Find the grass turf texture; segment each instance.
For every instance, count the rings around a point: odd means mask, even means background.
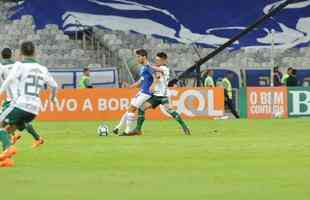
[[[250,121],[246,120],[216,121],[188,121],[193,133],[192,137],[182,135],[174,121],[153,122],[147,121],[145,125],[145,135],[141,137],[97,137],[96,129],[100,122],[39,122],[34,125],[46,139],[46,144],[39,149],[34,150],[30,149],[31,139],[29,135],[24,135],[22,142],[18,144],[19,154],[15,159],[17,166],[10,169],[0,169],[0,177],[1,199],[20,200],[34,199],[43,200],[83,200],[122,199],[147,200],[169,199],[186,200],[190,199],[199,200],[211,199],[232,200],[249,199],[253,200],[272,199],[290,200],[294,199],[303,200],[310,200],[310,124],[308,119],[293,119],[289,120],[270,120]],[[108,122],[110,128],[116,123]],[[212,132],[215,128],[219,132]]]

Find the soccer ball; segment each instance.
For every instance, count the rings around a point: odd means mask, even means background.
[[[103,124],[99,125],[99,127],[97,128],[97,132],[99,136],[108,136],[109,132],[109,129],[107,125]]]

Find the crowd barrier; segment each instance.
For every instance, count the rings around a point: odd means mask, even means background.
[[[97,88],[95,89],[63,89],[58,92],[58,100],[56,104],[52,104],[48,99],[49,91],[44,91],[41,96],[42,101],[41,112],[36,120],[53,121],[88,120],[118,120],[126,110],[130,104],[131,99],[137,94],[138,89],[116,88]],[[236,102],[241,118],[256,119],[286,118],[304,116],[310,116],[310,87],[296,87],[292,88],[282,87],[248,87],[242,88],[236,94],[238,102]],[[224,92],[222,87],[212,88],[170,88],[170,100],[172,107],[186,119],[210,119],[223,117],[225,113],[224,98]],[[157,109],[148,111],[146,115],[147,119],[154,119],[158,120],[169,119],[170,116],[165,111],[163,107],[158,107]]]
[[[117,70],[117,68],[113,67],[107,68],[109,67],[104,67],[106,68],[101,68],[95,69],[91,68],[91,81],[93,86],[97,88],[99,87],[102,88],[102,87],[109,88],[118,88],[119,86],[119,78]],[[77,69],[49,69],[50,73],[52,74],[54,78],[57,82],[60,88],[64,89],[65,88],[78,88],[79,81],[81,77],[83,74],[83,69],[79,68]]]
[[[129,106],[132,97],[133,97],[137,94],[138,90],[134,89],[129,89],[98,88],[94,89],[64,89],[59,91],[58,96],[58,101],[56,104],[52,104],[48,99],[49,92],[43,92],[41,97],[42,101],[41,112],[38,117],[37,120],[52,121],[81,120],[115,120],[119,119]],[[224,116],[224,93],[222,88],[207,89],[205,88],[172,88],[170,91],[170,100],[173,107],[175,109],[185,118],[202,119],[207,119]],[[169,117],[162,107],[147,112],[147,119],[168,119]]]

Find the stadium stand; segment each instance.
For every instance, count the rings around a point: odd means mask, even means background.
[[[160,39],[135,33],[127,33],[119,31],[108,31],[101,29],[95,29],[95,32],[98,38],[112,50],[117,52],[119,56],[129,61],[132,59],[134,50],[142,47],[148,50],[152,55],[158,51],[166,51],[170,57],[170,65],[174,68],[183,69],[181,68],[186,68],[199,59],[199,55],[206,55],[213,50],[209,48],[203,48],[202,46],[192,45],[187,45],[180,43],[167,43],[164,39]],[[310,66],[310,47],[306,47],[302,48],[280,49],[263,48],[265,49],[249,49],[229,51],[230,50],[225,51],[213,59],[204,66],[240,69],[249,68],[269,68],[275,65],[286,67],[289,66],[297,66],[300,68],[305,68]],[[274,64],[272,59],[274,59]]]
[[[96,56],[96,51],[91,49],[82,49],[80,41],[75,41],[71,39],[60,30],[57,25],[46,25],[45,29],[37,30],[35,28],[34,20],[32,16],[23,16],[20,20],[16,20],[12,21],[7,20],[6,16],[9,12],[10,7],[15,5],[13,3],[2,3],[1,6],[0,35],[0,48],[9,47],[13,49],[17,49],[21,41],[29,40],[34,41],[38,48],[37,52],[37,56],[41,63],[51,68],[62,68],[83,67],[91,64],[96,65],[94,64],[100,65],[102,64],[101,60],[98,60]]]
[[[90,31],[82,29],[82,37],[75,36],[71,37],[67,35],[55,25],[46,25],[44,29],[36,30],[35,24],[32,16],[22,16],[20,20],[9,21],[10,8],[17,3],[1,3],[0,8],[2,14],[0,20],[1,25],[0,30],[0,48],[7,46],[16,49],[21,40],[33,40],[38,46],[38,56],[42,63],[51,68],[60,68],[81,67],[91,64],[95,66],[113,66],[120,67],[127,66],[128,69],[135,69],[134,54],[134,50],[143,47],[152,55],[159,51],[164,51],[168,53],[170,60],[170,67],[176,70],[182,70],[187,68],[197,61],[200,57],[209,53],[214,49],[192,44],[187,44],[172,42],[168,40],[148,35],[130,32],[106,30],[101,28],[91,27]],[[310,47],[284,49],[273,49],[269,48],[263,49],[246,48],[241,50],[226,50],[205,64],[201,69],[205,69],[208,67],[220,69],[230,68],[236,71],[249,68],[270,68],[276,65],[285,68],[289,66],[293,66],[299,68],[306,68],[310,66]],[[129,72],[126,69],[124,73]],[[84,38],[88,35],[88,39]]]
[[[138,70],[134,57],[134,50],[143,47],[152,55],[159,51],[164,51],[168,53],[169,57],[169,65],[173,70],[174,76],[199,60],[200,56],[204,56],[213,51],[213,49],[193,44],[189,45],[180,43],[170,43],[162,39],[130,32],[114,31],[108,31],[103,29],[95,28],[94,32],[97,38],[117,57],[120,62],[115,62],[116,66],[121,66],[126,65],[128,69],[130,69],[136,79]],[[275,66],[279,66],[284,73],[288,67],[292,67],[300,69],[308,69],[310,65],[310,47],[309,47],[284,49],[270,48],[262,48],[258,49],[250,48],[238,50],[231,50],[229,49],[221,53],[202,66],[202,70],[210,68],[221,70],[229,69],[233,71],[240,77],[240,70],[243,70],[246,75],[252,71],[259,78],[255,79],[253,77],[247,80],[246,84],[257,86],[262,85],[270,85],[270,81],[262,81],[260,80],[270,76],[270,70],[265,70],[266,69],[271,69]],[[238,88],[240,84],[235,81],[234,88]],[[218,78],[222,77],[220,70],[217,74]],[[300,77],[300,82],[304,83],[303,77]],[[186,81],[187,85],[192,85],[193,83]],[[259,75],[264,70],[266,71],[264,75]],[[253,79],[252,84],[247,82]]]

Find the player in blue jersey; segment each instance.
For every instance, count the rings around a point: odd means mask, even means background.
[[[132,99],[130,106],[127,111],[122,117],[119,123],[113,130],[114,134],[118,134],[120,129],[125,126],[127,127],[122,135],[126,135],[128,136],[135,135],[139,135],[134,131],[136,126],[137,116],[137,112],[140,107],[149,99],[151,98],[152,94],[150,90],[151,87],[153,82],[153,69],[150,65],[148,59],[147,51],[143,49],[141,49],[136,51],[136,55],[137,61],[141,65],[140,75],[140,79],[136,82],[130,86],[130,88],[134,88],[140,86],[140,90],[136,96]]]

